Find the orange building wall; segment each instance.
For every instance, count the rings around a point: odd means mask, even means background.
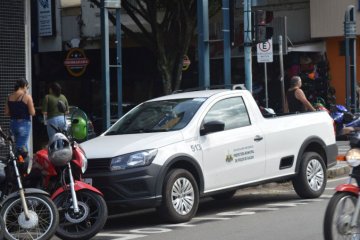
[[[335,38],[328,38],[326,41],[326,48],[327,56],[329,63],[330,81],[330,85],[336,89],[336,98],[337,104],[345,105],[345,98],[346,88],[345,77],[346,79],[345,72],[345,56],[340,56],[340,49],[341,43],[344,39],[344,37],[337,37]],[[356,55],[357,67],[356,72],[357,70],[357,79],[360,79],[360,72],[359,45],[359,40],[357,39]]]

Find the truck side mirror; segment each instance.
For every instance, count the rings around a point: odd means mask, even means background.
[[[202,136],[207,134],[210,133],[216,132],[223,131],[225,127],[225,123],[220,121],[211,121],[209,122],[204,124],[202,129],[200,131],[200,135]]]

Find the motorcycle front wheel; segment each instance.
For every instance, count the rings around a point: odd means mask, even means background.
[[[336,192],[330,200],[326,210],[325,215],[323,229],[324,235],[324,239],[328,240],[347,239],[360,239],[360,228],[359,221],[358,219],[355,227],[351,227],[351,222],[353,215],[355,211],[356,203],[358,201],[358,197],[354,194],[350,192]]]
[[[59,221],[59,226],[56,232],[56,234],[59,238],[67,240],[77,239],[78,240],[85,240],[89,239],[101,231],[105,224],[108,216],[107,206],[103,197],[100,195],[94,192],[86,190],[82,190],[77,192],[76,193],[78,201],[79,212],[75,213],[73,208],[71,195],[69,191],[65,191],[59,195],[54,199],[54,202],[59,209],[60,220]]]
[[[42,240],[50,239],[54,235],[59,222],[59,217],[57,209],[55,205],[49,197],[41,194],[30,194],[25,196],[26,202],[28,206],[29,214],[29,219],[26,219],[20,198],[11,198],[7,201],[5,203],[1,210],[1,215],[4,221],[4,235],[6,239],[17,240],[33,239]]]

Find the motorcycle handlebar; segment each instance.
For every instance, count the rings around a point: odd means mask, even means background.
[[[67,136],[68,138],[67,134],[68,135],[66,130],[64,130],[59,127],[57,127],[52,124],[49,125],[58,133],[61,133]]]
[[[62,129],[53,125],[54,124],[50,124],[50,125],[57,133],[61,133],[65,135],[70,141],[73,144],[75,141],[66,129]]]

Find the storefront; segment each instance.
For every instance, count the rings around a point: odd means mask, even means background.
[[[302,79],[303,84],[302,88],[310,102],[314,103],[318,102],[329,106],[329,104],[335,103],[331,93],[333,87],[330,75],[329,62],[327,56],[325,42],[323,41],[309,43],[296,45],[288,47],[288,54],[287,58],[288,60],[285,66],[284,65],[287,75],[287,81],[294,75],[299,75]]]
[[[346,80],[345,57],[345,37],[335,37],[333,38],[328,38],[326,41],[326,45],[327,55],[329,62],[331,82],[336,91],[336,102],[339,104],[345,105],[346,93]],[[360,66],[358,62],[356,66],[356,70],[357,74],[356,78],[359,85],[360,73]],[[360,58],[359,45],[359,40],[357,40],[356,52],[356,56],[357,62]]]

